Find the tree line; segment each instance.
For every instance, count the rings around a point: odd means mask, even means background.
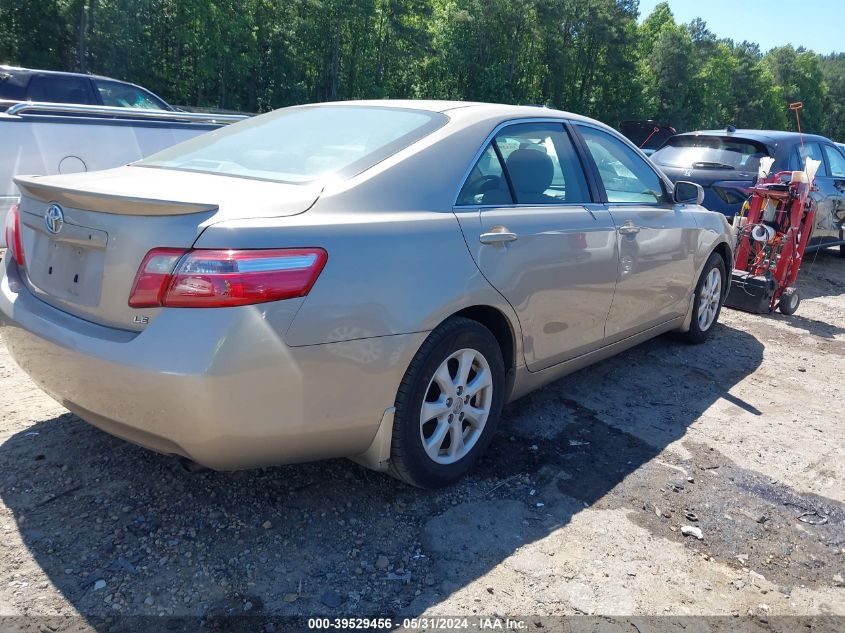
[[[615,126],[624,119],[654,119],[682,130],[727,127],[795,129],[788,103],[803,101],[802,129],[845,141],[845,54],[822,55],[789,45],[763,53],[757,43],[718,38],[701,19],[680,25],[664,2],[639,24],[637,0],[310,0],[0,0],[0,62],[30,67],[98,73],[141,84],[174,104],[258,112],[304,102],[364,98],[428,98],[542,104],[591,116]]]

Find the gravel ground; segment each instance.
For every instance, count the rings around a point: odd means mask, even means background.
[[[507,407],[503,426],[487,457],[468,479],[444,491],[419,491],[342,460],[231,473],[185,472],[174,459],[148,452],[91,428],[41,393],[14,364],[0,341],[0,615],[84,615],[82,630],[115,630],[119,614],[217,617],[227,615],[425,615],[522,614],[752,615],[756,623],[780,615],[845,615],[845,418],[841,377],[845,368],[845,261],[828,252],[807,260],[800,284],[805,299],[795,316],[754,316],[726,309],[710,343],[694,347],[665,336],[555,383]],[[683,535],[684,526],[700,529],[703,539]]]

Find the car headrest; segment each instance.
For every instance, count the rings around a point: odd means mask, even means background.
[[[506,164],[514,187],[517,191],[529,193],[541,193],[546,191],[551,185],[554,175],[554,167],[552,159],[543,152],[531,149],[516,149],[507,157]]]

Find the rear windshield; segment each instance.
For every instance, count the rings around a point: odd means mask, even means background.
[[[201,172],[298,184],[333,176],[350,176],[369,168],[441,127],[449,119],[443,114],[418,110],[375,106],[343,106],[323,105],[282,109],[202,135],[164,150],[136,163],[141,166]]]
[[[728,169],[755,172],[759,169],[759,159],[769,155],[763,144],[753,141],[729,137],[707,136],[675,136],[651,156],[652,161],[662,166],[701,169]]]

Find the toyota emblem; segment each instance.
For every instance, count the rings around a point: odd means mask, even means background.
[[[44,217],[45,225],[48,231],[52,234],[58,234],[62,229],[64,222],[64,216],[63,211],[60,205],[54,203],[49,206]]]

